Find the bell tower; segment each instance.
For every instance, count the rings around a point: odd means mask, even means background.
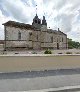
[[[47,31],[47,23],[44,15],[43,17],[42,24],[41,31]]]
[[[37,13],[35,17],[34,17],[32,25],[36,28],[40,29],[41,27],[41,20],[38,18]]]
[[[47,23],[45,17],[45,16],[43,16],[42,25],[46,25],[47,27]]]
[[[38,18],[37,11],[37,7],[36,10],[36,15],[33,19],[32,25],[36,28],[39,29],[41,29],[41,19]],[[36,4],[36,6],[37,6],[37,5]]]

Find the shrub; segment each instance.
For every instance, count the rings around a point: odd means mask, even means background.
[[[20,54],[16,52],[15,54]]]
[[[62,53],[57,53],[60,54],[64,54]]]
[[[51,50],[47,49],[44,53],[45,54],[52,54]]]
[[[33,51],[32,54],[37,54],[37,52]]]
[[[66,54],[72,54],[72,52],[66,52]]]
[[[76,52],[76,54],[80,54],[80,52]]]

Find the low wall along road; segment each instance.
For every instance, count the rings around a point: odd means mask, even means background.
[[[80,68],[80,55],[68,55],[54,56],[53,55],[49,56],[45,56],[41,55],[43,56],[37,56],[39,55],[35,56],[37,55],[31,56],[16,56],[18,55],[12,56],[7,56],[9,55],[5,56],[7,55],[3,56],[0,56],[0,72],[10,72],[25,71],[34,71],[47,70],[62,69],[69,69],[76,68]]]

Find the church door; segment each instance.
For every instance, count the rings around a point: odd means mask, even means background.
[[[59,49],[59,43],[57,43],[57,49]]]

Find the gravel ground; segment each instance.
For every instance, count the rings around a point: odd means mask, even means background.
[[[63,69],[67,69],[80,68],[80,55],[66,55],[68,56],[62,55],[64,56],[0,56],[0,72],[10,72],[25,71],[37,71],[48,70]]]
[[[2,50],[0,50],[0,54],[4,54],[2,53],[7,54],[16,54],[14,53],[21,54],[33,54],[34,52],[38,54],[44,54],[44,51],[46,50],[31,50],[19,51],[5,51],[5,52]],[[51,50],[53,54],[60,54],[58,53],[66,54],[66,52],[72,52],[72,54],[80,54],[80,49],[65,49],[63,50]]]

